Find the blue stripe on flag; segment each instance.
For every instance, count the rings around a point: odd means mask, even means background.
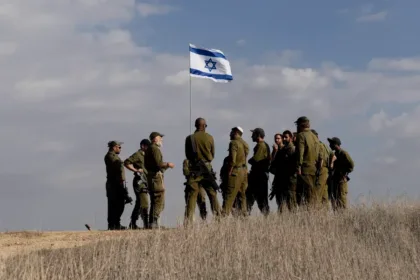
[[[211,57],[217,57],[226,59],[226,58],[223,54],[218,52],[214,52],[207,50],[202,49],[194,48],[190,46],[190,52],[197,53],[195,54]]]
[[[213,78],[217,80],[233,80],[233,79],[232,75],[218,74],[213,74],[202,72],[202,71],[190,68],[190,74],[191,74],[208,77]]]

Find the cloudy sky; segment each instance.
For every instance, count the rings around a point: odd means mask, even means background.
[[[105,166],[103,160],[109,140],[118,139],[124,141],[121,157],[125,159],[138,149],[140,140],[155,130],[165,134],[163,152],[165,160],[175,162],[176,168],[166,173],[167,200],[161,222],[172,226],[182,219],[184,208],[184,190],[181,166],[184,155],[184,139],[190,132],[189,109],[188,44],[221,49],[231,62],[234,81],[229,84],[217,84],[208,80],[194,79],[192,83],[193,97],[193,119],[202,115],[208,122],[208,130],[216,139],[216,156],[214,167],[218,171],[227,152],[230,128],[239,124],[246,130],[244,137],[252,147],[249,130],[258,126],[266,130],[268,144],[273,144],[272,135],[276,132],[294,128],[292,122],[302,115],[308,116],[323,141],[332,136],[338,136],[355,161],[355,169],[349,185],[352,203],[363,201],[360,197],[393,198],[403,194],[415,199],[419,196],[418,179],[420,143],[420,40],[418,34],[420,2],[413,0],[338,1],[334,0],[304,1],[240,1],[213,0],[211,6],[203,1],[67,0],[0,0],[0,92],[1,140],[4,155],[0,167],[0,230],[40,229],[45,230],[84,230],[83,224],[89,223],[96,228],[106,228]],[[127,224],[133,206],[129,205],[123,217],[123,224]],[[131,175],[127,171],[128,185],[132,194]]]

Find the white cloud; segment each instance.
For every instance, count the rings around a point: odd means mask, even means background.
[[[383,70],[406,71],[420,71],[420,57],[412,57],[408,58],[391,59],[387,58],[375,58],[370,61],[368,65],[368,68],[374,70]]]
[[[239,46],[244,46],[246,44],[246,40],[242,39],[240,39],[236,41],[236,44]]]
[[[138,4],[137,5],[137,10],[140,15],[144,17],[147,17],[153,15],[164,15],[176,10],[174,7],[168,5],[164,5],[147,3],[140,3]]]
[[[381,11],[379,12],[370,14],[366,14],[361,16],[356,19],[357,22],[373,22],[384,21],[388,15],[388,11]]]

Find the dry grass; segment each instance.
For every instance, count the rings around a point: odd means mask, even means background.
[[[252,217],[245,220],[236,220],[229,218],[219,223],[211,223],[207,225],[198,225],[189,230],[181,229],[166,231],[130,231],[117,238],[107,241],[100,241],[80,247],[67,249],[47,249],[11,257],[5,263],[4,279],[257,279],[381,279],[419,279],[420,271],[420,205],[406,206],[395,205],[354,208],[341,214],[323,213],[308,213],[286,214],[279,216],[273,214],[267,218],[260,217]]]

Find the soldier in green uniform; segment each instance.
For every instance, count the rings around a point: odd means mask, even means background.
[[[147,186],[147,171],[144,166],[144,158],[145,152],[151,143],[148,139],[143,139],[140,143],[140,149],[134,153],[128,158],[124,162],[124,166],[131,171],[134,172],[133,184],[133,188],[136,198],[135,205],[131,217],[131,222],[128,228],[134,229],[138,229],[137,222],[139,216],[141,216],[143,223],[144,228],[148,228],[149,197]]]
[[[187,136],[185,142],[185,153],[190,165],[190,173],[187,180],[186,191],[186,200],[187,202],[184,221],[185,226],[189,224],[193,221],[193,216],[195,211],[195,207],[200,188],[203,187],[207,194],[209,199],[212,212],[214,216],[219,217],[221,211],[219,202],[217,198],[217,193],[212,184],[201,172],[201,169],[199,165],[199,161],[203,162],[209,170],[213,171],[211,163],[215,155],[215,149],[214,140],[212,136],[206,132],[207,125],[205,119],[201,118],[197,118],[195,122],[195,132],[191,135]]]
[[[164,172],[169,168],[174,168],[174,164],[170,162],[164,162],[162,154],[160,148],[162,145],[162,138],[164,135],[157,132],[152,132],[149,137],[149,138],[152,143],[146,151],[145,153],[144,164],[147,171],[148,188],[150,193],[151,205],[149,215],[149,228],[158,228],[158,221],[162,212],[164,208],[165,202]]]
[[[321,170],[319,176],[318,183],[316,187],[319,192],[318,194],[318,198],[320,201],[320,203],[328,209],[329,208],[328,185],[329,167],[331,164],[332,156],[332,152],[330,148],[324,143],[321,141],[319,141],[321,145],[321,149],[323,150],[323,160]],[[311,129],[312,133],[319,139],[319,137],[317,131],[313,129]]]
[[[256,200],[259,208],[261,212],[265,215],[269,215],[268,192],[268,183],[270,160],[270,148],[268,144],[264,141],[265,133],[262,128],[255,128],[257,129],[251,130],[252,134],[252,140],[257,143],[254,148],[254,152],[253,157],[249,159],[248,163],[252,166],[248,178],[248,187],[246,193],[246,199],[247,203],[248,213],[251,214],[252,208]]]
[[[197,205],[199,209],[200,216],[203,221],[205,221],[207,217],[206,200],[206,193],[203,187],[200,186],[199,192],[197,198]],[[187,181],[190,173],[190,169],[189,162],[186,158],[183,162],[183,173]],[[187,205],[187,193],[188,191],[186,186],[184,191],[185,195],[185,202]],[[184,185],[187,186],[187,182],[185,182]]]
[[[285,204],[287,207],[290,211],[294,211],[297,207],[296,198],[296,172],[294,164],[296,162],[295,155],[295,147],[293,143],[293,134],[289,130],[283,131],[283,148],[277,153],[275,162],[273,161],[275,171],[275,183],[273,187],[274,193],[276,197],[276,201],[278,206],[278,210],[281,214]]]
[[[240,127],[235,127],[231,129],[230,135],[231,141],[228,148],[229,153],[227,167],[227,183],[226,187],[224,191],[223,199],[223,206],[222,215],[227,216],[231,213],[233,205],[238,196],[238,204],[241,208],[241,213],[245,216],[247,215],[246,200],[246,194],[242,193],[244,188],[246,177],[247,170],[246,167],[246,156],[247,158],[246,149],[244,143],[240,139],[243,134],[243,129]]]
[[[334,210],[343,209],[347,208],[347,204],[348,184],[349,179],[348,174],[352,172],[354,168],[354,163],[349,153],[341,148],[341,141],[338,137],[328,138],[331,149],[335,151],[335,155],[336,159],[333,164],[332,192],[331,202]]]
[[[123,142],[115,141],[109,141],[108,144],[108,151],[104,158],[105,163],[106,167],[107,178],[106,183],[106,192],[108,204],[108,218],[107,216],[109,230],[119,230],[126,229],[126,227],[122,226],[120,222],[122,215],[124,211],[125,205],[129,198],[127,190],[125,186],[125,174],[123,164],[119,156]]]
[[[302,115],[295,123],[297,125],[296,148],[296,163],[297,185],[297,201],[298,205],[305,205],[310,208],[318,206],[318,194],[316,187],[317,174],[319,174],[322,165],[323,153],[319,141],[315,135],[310,130],[310,122],[308,118]]]

